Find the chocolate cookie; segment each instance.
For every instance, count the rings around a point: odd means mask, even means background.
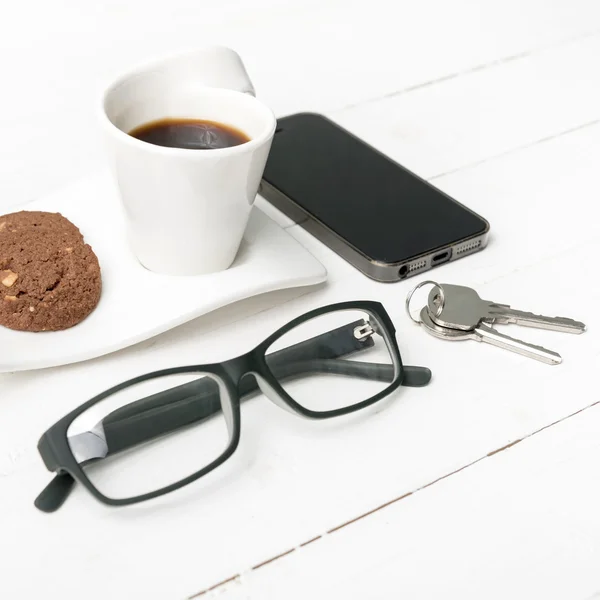
[[[24,331],[53,331],[65,329],[76,325],[91,313],[98,303],[101,291],[101,275],[98,260],[90,246],[86,244],[78,228],[60,214],[31,211],[23,211],[0,217],[0,324],[12,329]]]
[[[58,213],[52,213],[40,211],[21,211],[14,213],[0,216],[0,232],[5,231],[11,231],[15,232],[32,227],[47,228],[56,231],[64,231],[69,232],[82,239],[84,239],[77,227],[67,219]]]

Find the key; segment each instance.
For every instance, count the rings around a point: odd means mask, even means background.
[[[475,290],[468,287],[448,284],[441,284],[444,291],[445,299],[443,307],[439,309],[439,296],[435,288],[429,293],[428,307],[431,318],[438,325],[450,328],[464,330],[472,330],[483,321],[490,323],[513,324],[556,331],[580,334],[586,330],[586,324],[568,318],[560,317],[549,317],[513,309],[508,305],[482,300]]]
[[[471,339],[490,344],[551,365],[560,364],[563,359],[558,353],[502,334],[490,326],[483,323],[471,330],[463,330],[448,328],[438,325],[431,318],[429,309],[426,305],[420,312],[421,324],[427,332],[438,338],[453,341],[461,341]]]

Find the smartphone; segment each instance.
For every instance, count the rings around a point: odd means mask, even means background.
[[[487,221],[440,190],[409,171],[322,115],[302,113],[279,119],[261,186],[261,194],[271,203],[369,277],[382,282],[398,281],[481,250],[486,246],[489,228]]]

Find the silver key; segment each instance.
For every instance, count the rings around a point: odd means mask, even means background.
[[[482,300],[474,289],[468,287],[448,284],[440,284],[443,288],[445,298],[443,308],[439,308],[439,297],[436,287],[429,293],[428,307],[432,320],[440,326],[463,330],[472,330],[483,321],[490,323],[514,324],[556,331],[580,334],[586,330],[586,324],[568,318],[560,317],[549,317],[513,309],[508,305]]]
[[[556,352],[503,335],[492,327],[483,323],[470,330],[459,330],[438,325],[432,320],[428,307],[424,306],[420,314],[421,324],[427,332],[436,337],[447,340],[454,341],[473,339],[480,342],[484,342],[551,365],[560,364],[562,360],[561,356]]]

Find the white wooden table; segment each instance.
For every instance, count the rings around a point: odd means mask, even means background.
[[[276,212],[270,212],[328,267],[329,283],[316,289],[282,292],[236,304],[125,351],[69,367],[0,376],[0,598],[137,599],[423,598],[532,598],[582,600],[600,599],[600,321],[593,307],[599,302],[600,220],[600,5],[597,0],[420,0],[343,0],[115,1],[5,2],[0,23],[0,208],[4,213],[104,164],[94,114],[99,86],[124,66],[152,56],[213,42],[234,46],[243,56],[260,96],[279,116],[301,110],[321,111],[485,216],[492,224],[491,246],[483,252],[439,269],[434,278],[476,286],[484,296],[520,307],[570,316],[589,323],[583,337],[512,328],[511,333],[560,351],[565,363],[555,368],[476,343],[452,345],[430,337],[408,321],[403,308],[404,295],[419,279],[386,286],[368,280]],[[404,389],[382,409],[325,424],[300,420],[259,398],[244,407],[241,446],[232,459],[201,482],[155,501],[119,510],[98,504],[79,487],[61,510],[51,516],[37,512],[31,502],[50,479],[35,449],[40,434],[61,416],[102,389],[136,374],[166,366],[224,359],[249,349],[270,331],[304,311],[334,301],[359,298],[382,300],[396,323],[404,362],[430,366],[435,378],[427,389]]]

